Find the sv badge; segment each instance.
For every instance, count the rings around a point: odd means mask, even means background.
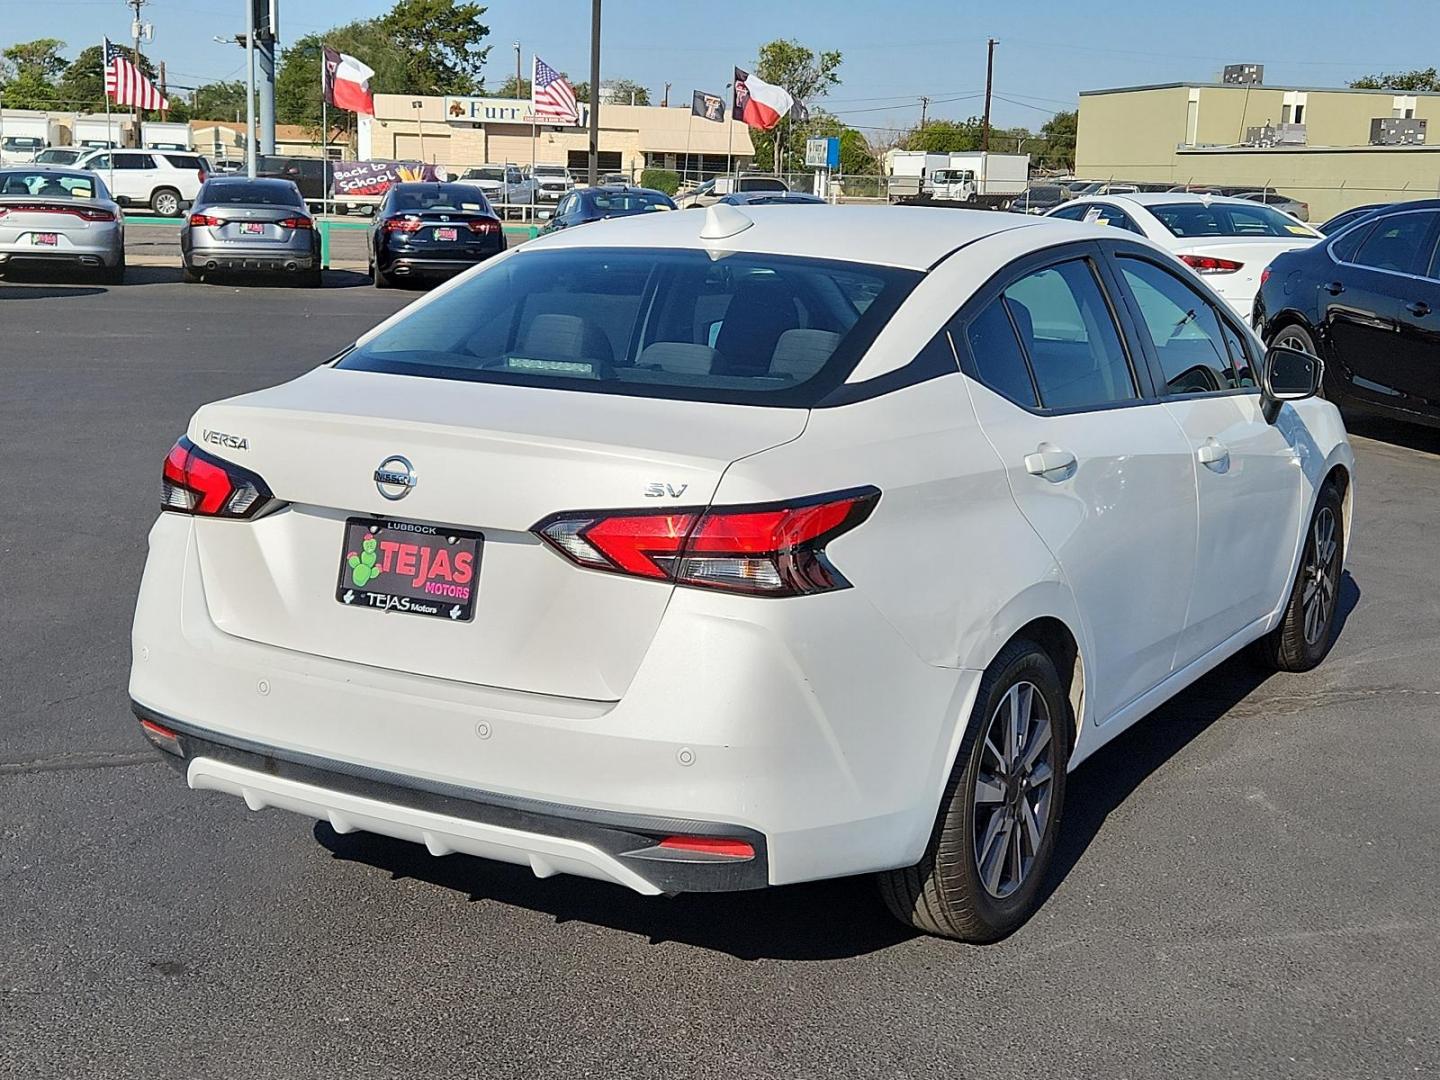
[[[688,484],[673,485],[668,483],[651,482],[646,485],[644,492],[645,497],[652,498],[660,498],[665,497],[680,498],[688,488]]]

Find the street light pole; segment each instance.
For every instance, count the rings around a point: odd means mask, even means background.
[[[249,0],[241,0],[245,12],[246,68],[246,108],[247,142],[246,150],[247,176],[253,179],[256,175],[255,82],[255,52],[253,7]]]
[[[522,90],[523,84],[522,73],[521,42],[516,41],[512,43],[515,53],[516,74],[515,75],[515,97],[519,98],[523,97]]]
[[[588,182],[589,186],[594,187],[598,185],[598,154],[600,83],[601,0],[592,0],[592,20],[589,129]]]

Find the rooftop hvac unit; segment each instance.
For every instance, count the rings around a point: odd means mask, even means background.
[[[1385,117],[1372,118],[1370,130],[1370,145],[1417,145],[1426,143],[1426,127],[1428,122],[1424,119]]]
[[[1264,126],[1247,127],[1244,145],[1261,147],[1306,145],[1307,139],[1305,124],[1283,123],[1278,126],[1267,122]]]
[[[1228,84],[1246,84],[1259,85],[1263,84],[1264,65],[1260,64],[1233,64],[1224,66],[1222,77],[1222,82]]]

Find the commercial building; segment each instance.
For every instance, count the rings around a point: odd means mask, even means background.
[[[582,112],[579,126],[531,125],[530,101],[521,99],[376,94],[374,120],[362,119],[358,131],[357,156],[361,158],[416,160],[460,168],[488,163],[563,164],[576,171],[588,168],[588,108]],[[599,167],[602,172],[624,172],[637,178],[642,169],[653,168],[707,176],[750,165],[754,152],[746,125],[732,121],[714,122],[693,115],[689,108],[601,104],[599,112]]]
[[[1087,178],[1202,185],[1268,186],[1309,203],[1312,220],[1321,220],[1353,205],[1440,196],[1440,93],[1404,93],[1382,90],[1285,87],[1250,84],[1194,82],[1086,91],[1080,93],[1075,174]],[[1372,145],[1372,125],[1375,120],[1411,122],[1399,125],[1414,138],[1425,120],[1435,141]]]
[[[197,151],[207,155],[213,160],[245,160],[246,123],[241,122],[206,120],[197,120],[190,123],[192,143]],[[276,124],[276,156],[323,157],[318,133],[298,124]],[[327,149],[329,158],[337,160],[354,158],[346,133],[334,130]]]

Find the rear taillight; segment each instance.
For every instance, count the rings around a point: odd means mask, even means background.
[[[498,235],[501,231],[500,222],[494,219],[483,218],[479,219],[472,219],[469,223],[469,228],[472,233],[487,235]]]
[[[1269,279],[1271,275],[1271,269],[1267,265],[1261,272],[1259,282],[1261,287],[1263,287]]]
[[[197,171],[198,182],[203,185],[207,179],[207,174],[203,168]]]
[[[232,518],[251,518],[273,498],[268,486],[257,474],[200,450],[187,437],[181,437],[165,458],[162,471],[162,509],[205,516]]]
[[[382,232],[399,232],[406,233],[415,232],[422,228],[423,222],[417,218],[393,218],[385,221],[382,226]]]
[[[220,226],[224,224],[223,219],[200,213],[190,214],[189,221],[189,225],[198,227],[209,226]]]
[[[92,208],[37,204],[11,204],[0,208],[0,218],[12,214],[29,213],[64,214],[77,217],[87,221],[98,222],[116,221],[116,215],[110,211]]]
[[[639,512],[583,512],[554,514],[537,525],[533,531],[565,558],[582,567],[693,586],[766,596],[795,596],[849,587],[849,583],[826,557],[825,546],[831,540],[863,523],[881,497],[878,488],[867,487],[806,499],[754,506]]]
[[[1216,274],[1233,273],[1243,268],[1243,263],[1231,260],[1210,256],[1191,254],[1183,254],[1179,256],[1182,262],[1200,274]]]
[[[278,222],[279,226],[285,228],[304,230],[309,230],[313,229],[313,223],[309,218],[296,216],[284,219]]]

